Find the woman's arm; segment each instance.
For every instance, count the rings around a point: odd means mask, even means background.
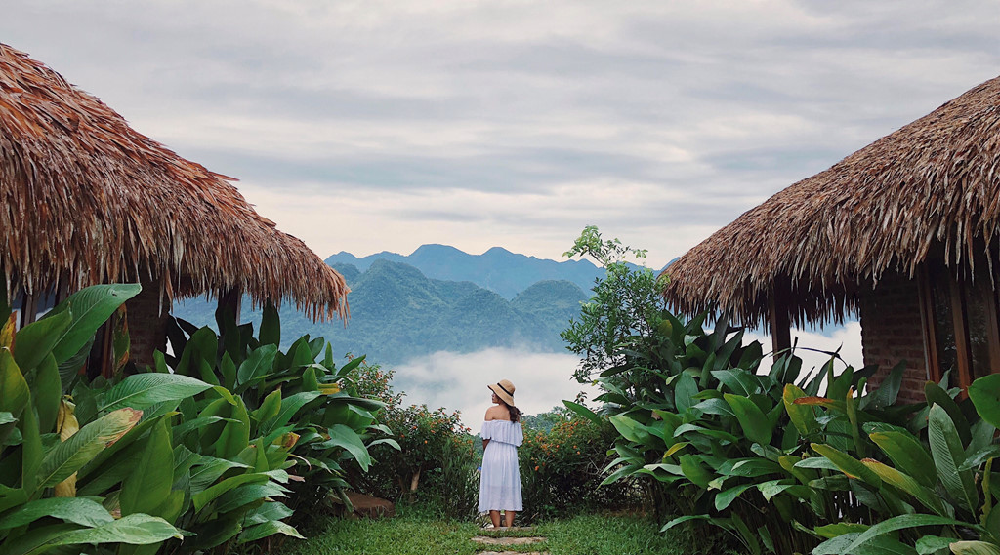
[[[484,451],[487,445],[490,441],[489,439],[484,439],[482,440],[483,444]]]

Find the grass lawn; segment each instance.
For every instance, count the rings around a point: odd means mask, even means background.
[[[290,540],[282,546],[281,552],[296,555],[360,554],[369,555],[471,555],[491,549],[472,542],[470,538],[480,532],[478,524],[445,520],[433,514],[421,513],[411,507],[401,506],[398,517],[374,521],[362,520],[330,519],[323,531],[315,533],[307,540]],[[678,555],[694,553],[691,540],[685,532],[664,536],[658,533],[659,525],[635,516],[601,515],[583,515],[572,518],[540,524],[533,533],[547,538],[546,543],[523,546],[510,546],[503,548],[509,551],[547,551],[553,555]]]

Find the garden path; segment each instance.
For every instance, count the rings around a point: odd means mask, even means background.
[[[495,547],[515,546],[539,544],[544,544],[548,538],[532,535],[535,529],[531,527],[514,527],[512,528],[488,529],[483,530],[480,535],[472,537],[471,540],[484,546]],[[533,551],[529,552],[519,551],[495,551],[491,550],[481,552],[477,555],[549,555],[548,551]]]

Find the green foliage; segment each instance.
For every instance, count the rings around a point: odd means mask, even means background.
[[[663,320],[660,315],[665,306],[657,278],[652,270],[630,264],[628,258],[645,259],[646,251],[623,246],[619,240],[604,240],[596,226],[587,226],[565,257],[590,255],[606,269],[606,276],[597,282],[592,298],[582,305],[578,317],[570,321],[569,326],[561,335],[572,352],[582,356],[582,362],[574,376],[580,381],[589,381],[593,375],[614,368],[619,368],[628,363],[629,352],[653,352],[656,333]],[[623,376],[618,381],[628,384],[630,376]]]
[[[730,532],[749,553],[900,553],[927,554],[1000,552],[1000,477],[991,469],[1000,449],[996,439],[1000,382],[995,375],[980,378],[970,386],[968,399],[931,381],[925,384],[926,403],[894,407],[904,368],[899,364],[875,391],[865,385],[874,368],[834,370],[836,352],[816,376],[800,376],[801,361],[790,352],[778,357],[767,374],[761,371],[762,349],[758,343],[743,344],[741,331],[718,321],[713,332],[703,330],[704,313],[685,323],[663,310],[651,333],[638,333],[615,342],[597,381],[605,392],[598,398],[619,436],[614,447],[619,456],[604,483],[640,478],[655,480],[684,516],[669,521],[662,530],[671,530],[686,523],[707,522]],[[633,287],[636,282],[621,281],[615,287]],[[618,292],[609,299],[623,299],[628,295]]]
[[[138,286],[102,286],[75,293],[43,319],[15,333],[11,319],[0,333],[0,519],[0,550],[4,553],[66,552],[65,546],[93,544],[92,553],[144,554],[193,552],[260,540],[274,534],[300,536],[286,521],[301,502],[311,504],[346,485],[342,462],[368,460],[367,442],[383,404],[342,390],[352,387],[351,375],[362,359],[336,367],[325,341],[306,337],[294,342],[287,354],[253,336],[252,329],[220,318],[221,337],[207,329],[172,332],[179,358],[157,353],[155,368],[146,373],[85,381],[62,370],[61,363],[77,364],[99,326],[130,296],[138,293]],[[64,375],[71,376],[72,397],[62,397]],[[276,339],[278,322],[270,317],[266,337]]]
[[[41,319],[15,332],[13,319],[8,319],[0,335],[0,543],[0,553],[40,553],[62,547],[94,544],[128,546],[154,546],[169,538],[181,538],[183,532],[150,511],[136,511],[116,520],[117,495],[75,497],[76,478],[88,464],[112,451],[129,433],[139,427],[143,412],[130,407],[112,407],[81,425],[72,414],[70,403],[62,399],[63,384],[58,365],[69,360],[90,344],[90,338],[119,305],[139,292],[139,285],[93,286],[72,295]],[[0,310],[10,315],[9,305]]]
[[[567,515],[580,510],[619,508],[635,502],[635,493],[628,484],[622,483],[603,488],[599,487],[604,478],[604,468],[614,459],[607,454],[617,435],[614,428],[606,418],[597,422],[561,411],[549,415],[546,420],[559,419],[549,430],[525,426],[524,439],[519,454],[524,512],[523,519],[527,522]]]

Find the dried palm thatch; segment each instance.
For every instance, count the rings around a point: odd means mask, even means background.
[[[101,282],[159,280],[167,297],[207,294],[221,296],[232,291],[243,291],[256,301],[292,299],[315,320],[347,316],[347,286],[342,276],[322,262],[303,242],[276,229],[273,222],[257,214],[228,179],[182,157],[132,129],[122,117],[98,99],[70,85],[58,73],[12,48],[0,43],[0,192],[4,209],[0,211],[0,236],[6,244],[0,257],[9,292],[21,289],[30,294],[58,288],[73,290]]]
[[[856,308],[859,288],[871,288],[886,271],[899,271],[913,277],[918,265],[931,255],[956,268],[964,261],[973,262],[1000,233],[1000,76],[982,84],[901,129],[861,149],[825,171],[787,187],[694,247],[667,270],[671,280],[664,295],[680,311],[698,311],[713,306],[748,325],[764,322],[773,290],[787,292],[792,323],[816,322],[831,317],[837,321]]]

